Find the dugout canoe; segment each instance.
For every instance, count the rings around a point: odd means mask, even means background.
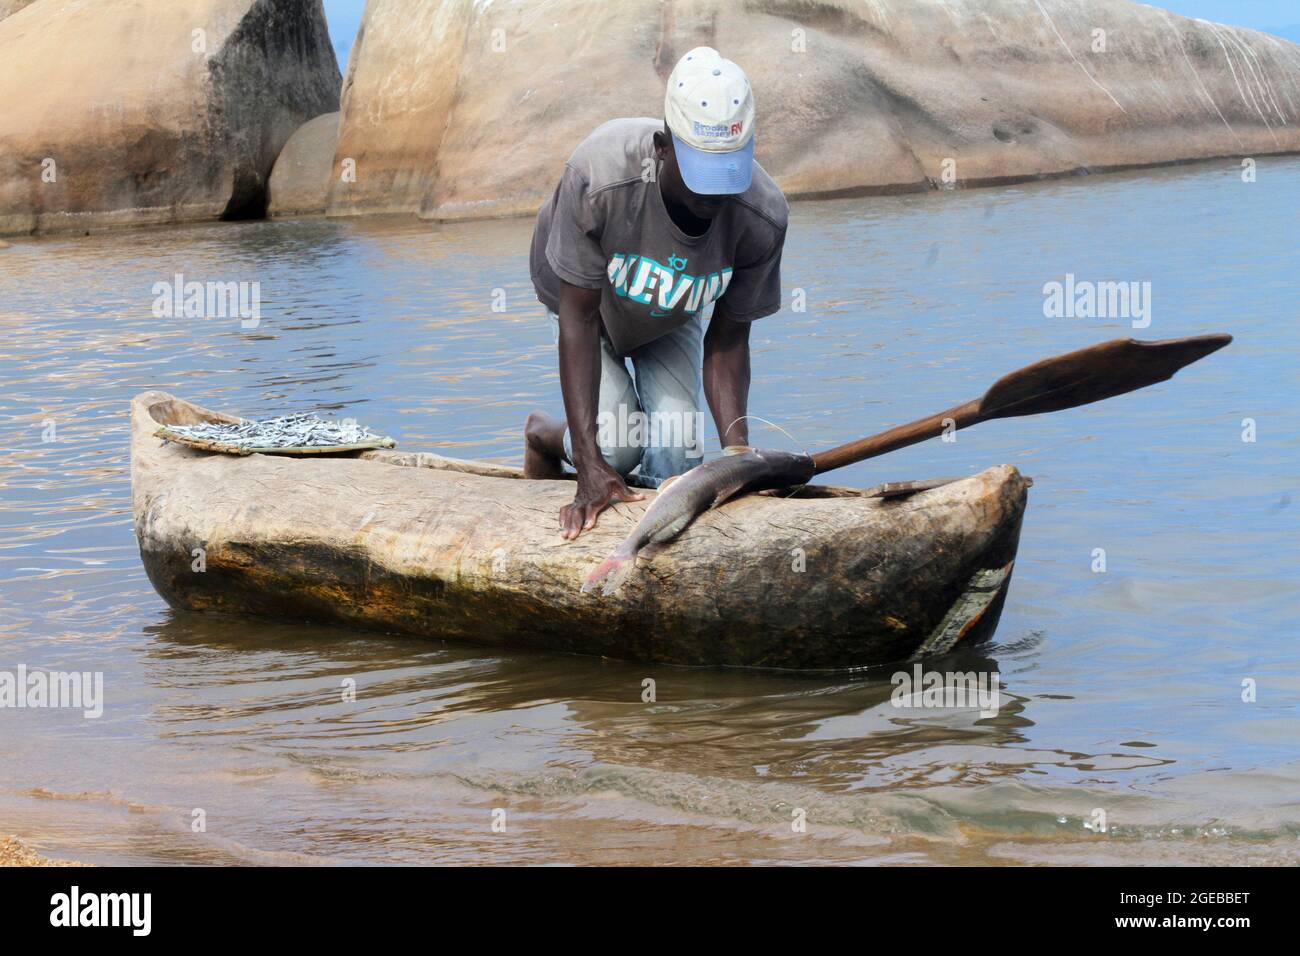
[[[615,595],[580,594],[581,581],[632,528],[650,501],[618,505],[601,516],[598,527],[567,543],[558,534],[557,511],[572,498],[572,482],[524,480],[518,469],[402,451],[371,450],[338,457],[227,456],[165,442],[154,435],[161,425],[237,420],[156,390],[131,401],[134,527],[144,567],[159,594],[174,608],[320,622],[480,644],[541,648],[649,662],[820,670],[864,667],[949,651],[958,642],[974,642],[994,631],[1009,581],[1030,482],[1009,464],[899,498],[868,497],[860,490],[810,487],[796,497],[746,495],[702,516],[673,543],[641,552],[636,569]]]

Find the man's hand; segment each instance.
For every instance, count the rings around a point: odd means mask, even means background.
[[[642,500],[645,496],[628,488],[623,478],[603,461],[578,472],[577,489],[573,503],[562,508],[560,514],[561,535],[566,539],[574,539],[583,531],[594,527],[599,513],[615,502]]]

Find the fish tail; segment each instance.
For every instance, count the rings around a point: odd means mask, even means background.
[[[611,595],[620,588],[635,566],[635,554],[626,557],[617,559],[605,582],[602,593],[606,596]]]
[[[603,594],[610,595],[622,584],[634,565],[635,555],[624,555],[616,551],[609,556],[588,575],[581,588],[582,593],[590,593],[604,580]]]

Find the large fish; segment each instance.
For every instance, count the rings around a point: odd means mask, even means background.
[[[697,516],[743,492],[795,486],[808,482],[816,472],[813,459],[807,455],[750,448],[703,464],[667,482],[632,532],[583,582],[582,593],[589,592],[604,580],[603,594],[611,594],[621,585],[634,566],[637,553],[648,544],[665,542],[680,534]]]

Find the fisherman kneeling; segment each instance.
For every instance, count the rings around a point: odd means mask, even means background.
[[[556,336],[565,420],[533,412],[525,427],[525,474],[531,478],[559,478],[567,461],[577,470],[576,497],[559,514],[563,536],[570,539],[595,525],[599,513],[614,502],[641,499],[624,481],[636,469],[641,483],[652,487],[699,464],[702,458],[699,395],[702,388],[723,445],[747,445],[746,411],[750,376],[749,323],[780,310],[780,267],[789,210],[780,189],[754,159],[754,99],[744,71],[709,47],[699,47],[684,55],[669,78],[662,123],[653,119],[615,119],[600,126],[571,154],[552,199],[539,211],[529,258],[536,294],[547,309]]]

